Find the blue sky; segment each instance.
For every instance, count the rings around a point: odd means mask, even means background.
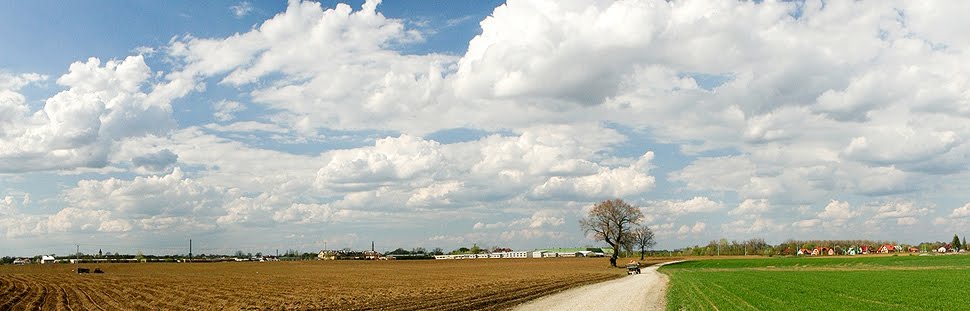
[[[913,242],[944,239],[968,227],[969,108],[967,53],[966,20],[954,13],[967,4],[773,2],[731,3],[644,1],[380,1],[360,2],[132,1],[90,4],[37,1],[4,3],[0,9],[0,184],[0,254],[69,253],[75,243],[88,251],[181,253],[191,237],[198,253],[271,252],[277,249],[366,248],[372,240],[381,248],[497,246],[519,249],[595,245],[576,225],[587,207],[616,196],[641,207],[662,248],[677,248],[718,239],[766,238],[772,244],[788,239],[865,238]]]
[[[175,36],[189,34],[199,37],[223,37],[239,32],[244,32],[286,9],[286,1],[245,2],[243,15],[237,16],[231,8],[243,2],[235,1],[126,1],[97,6],[79,2],[66,3],[54,1],[5,2],[2,13],[3,25],[0,35],[8,47],[0,51],[0,66],[9,71],[22,71],[60,73],[71,63],[85,57],[108,59],[130,54],[137,47],[145,46],[152,47],[164,46]],[[502,1],[477,1],[470,3],[443,1],[394,1],[381,4],[381,12],[387,17],[407,20],[408,26],[435,31],[425,42],[408,46],[403,50],[414,53],[443,52],[459,55],[467,49],[467,41],[481,32],[477,23],[491,12]],[[334,7],[339,1],[320,1],[326,7]],[[360,3],[348,2],[358,8]]]

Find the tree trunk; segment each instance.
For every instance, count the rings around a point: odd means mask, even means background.
[[[640,253],[641,255],[641,261],[645,260],[644,259],[645,252],[642,248]]]
[[[609,241],[606,242],[612,247],[614,251],[610,259],[611,264],[613,267],[617,267],[616,263],[618,256],[618,249],[616,245],[620,245],[618,243],[614,244],[615,243],[609,243]]]
[[[614,267],[618,266],[616,264],[618,257],[618,253],[616,249],[614,249],[614,251],[611,257],[611,265]]]

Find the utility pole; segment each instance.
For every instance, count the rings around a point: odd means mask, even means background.
[[[189,239],[189,254],[188,256],[191,261],[192,258],[192,239]]]
[[[76,244],[76,258],[75,265],[76,267],[75,272],[78,272],[79,258],[79,246],[80,245]]]

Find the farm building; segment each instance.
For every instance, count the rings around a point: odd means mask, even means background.
[[[878,248],[877,252],[880,253],[887,253],[896,252],[897,247],[893,245],[889,244],[885,244]]]
[[[127,258],[107,259],[103,258],[87,259],[84,258],[80,259],[71,258],[66,260],[71,264],[80,263],[98,263],[121,262],[138,262],[138,259],[132,258]],[[62,260],[58,262],[64,262]]]
[[[860,254],[868,254],[873,251],[873,248],[871,246],[867,245],[862,245],[860,248]]]
[[[437,255],[436,254],[435,259],[476,259],[477,257],[476,255],[472,254],[458,254],[456,255]]]
[[[24,258],[18,258],[13,261],[14,266],[15,265],[25,265],[30,263],[30,259]]]
[[[41,264],[46,264],[50,263],[51,264],[55,263],[56,260],[54,256],[47,255],[43,255],[41,259]]]
[[[919,248],[915,247],[909,247],[908,250],[910,253],[916,253],[920,252]]]
[[[812,252],[807,249],[803,248],[798,250],[797,255],[810,255],[811,253]]]
[[[381,257],[380,253],[373,251],[367,251],[359,252],[361,251],[341,250],[321,250],[318,254],[317,258],[320,260],[377,260]]]
[[[321,250],[318,255],[318,259],[323,260],[336,260],[337,256],[336,252],[335,251],[325,250]]]
[[[521,251],[517,252],[512,251],[514,252],[508,252],[504,253],[503,258],[528,258],[528,252]]]
[[[518,252],[512,251],[508,251],[506,252],[496,252],[491,254],[490,258],[529,258],[529,252],[520,251]]]
[[[599,248],[581,249],[559,248],[561,249],[548,250],[522,251],[511,251],[495,252],[488,254],[467,254],[445,255],[437,255],[433,257],[438,260],[455,259],[460,259],[509,258],[546,258],[569,257],[602,257],[606,255]]]
[[[829,248],[827,254],[830,256],[834,256],[836,253],[834,248]]]
[[[860,252],[859,248],[856,246],[852,246],[845,250],[844,254],[847,255],[854,255],[852,256],[859,254]]]
[[[482,255],[485,257],[480,257],[476,254],[458,254],[456,255],[438,255],[434,256],[436,260],[451,259],[470,259],[485,258],[489,258],[488,255]]]
[[[821,256],[830,255],[834,254],[834,250],[828,247],[820,246],[819,246],[812,249],[809,254],[812,256]]]
[[[503,258],[530,258],[530,252],[520,251],[517,252],[513,251],[507,252],[498,252],[487,254],[468,254],[446,255],[437,255],[433,257],[438,260],[455,259],[481,259],[488,258],[492,259]]]
[[[824,247],[815,247],[812,251],[812,255],[815,256],[823,256],[827,255],[834,254],[834,252],[831,248],[822,246]]]

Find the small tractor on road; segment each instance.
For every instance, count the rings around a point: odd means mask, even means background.
[[[640,274],[640,268],[639,264],[632,264],[632,263],[627,265],[627,269],[628,275],[639,274]]]

